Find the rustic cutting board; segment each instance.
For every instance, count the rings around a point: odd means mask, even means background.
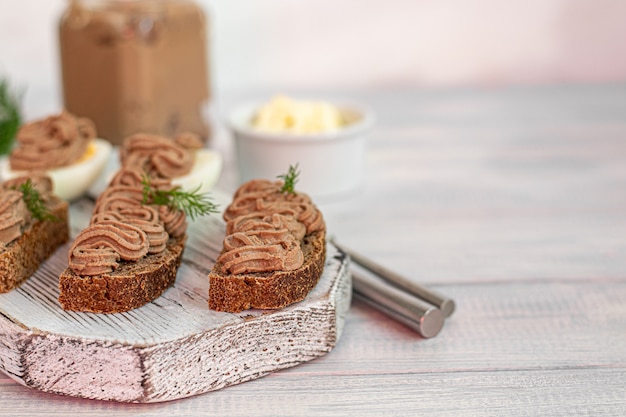
[[[319,283],[305,300],[283,309],[270,311],[251,310],[236,314],[211,311],[207,308],[208,280],[207,275],[219,252],[224,234],[224,224],[219,214],[190,223],[188,242],[176,284],[155,301],[130,312],[106,315],[63,311],[58,302],[58,275],[66,267],[69,243],[63,246],[21,287],[0,297],[0,369],[19,383],[43,391],[86,398],[132,402],[158,402],[191,396],[258,378],[274,371],[293,366],[328,353],[339,340],[351,297],[351,285],[347,257],[334,246],[328,245],[325,269]],[[85,200],[73,204],[70,210],[73,237],[89,222],[92,204]]]

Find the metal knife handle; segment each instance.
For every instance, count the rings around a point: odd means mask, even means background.
[[[420,299],[425,301],[437,307],[443,312],[445,317],[450,317],[455,309],[455,304],[453,300],[423,287],[407,278],[396,273],[342,245],[337,243],[333,236],[330,241],[341,250],[350,256],[353,261],[392,284],[407,291]]]

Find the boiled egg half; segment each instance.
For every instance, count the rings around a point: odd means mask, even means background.
[[[199,193],[205,193],[211,190],[214,186],[219,178],[222,168],[222,158],[219,153],[208,149],[195,150],[195,160],[191,171],[187,174],[183,176],[173,178],[172,183],[179,186],[185,191],[193,191],[198,190]]]
[[[112,145],[107,141],[97,138],[91,140],[85,153],[78,161],[73,164],[67,166],[51,169],[46,171],[53,181],[53,192],[59,197],[65,200],[72,200],[82,196],[101,174],[108,160],[111,153]],[[3,159],[0,168],[0,174],[3,180],[7,180],[19,176],[26,174],[24,171],[12,171],[8,159]]]
[[[203,148],[198,150],[194,151],[195,157],[193,167],[189,173],[182,176],[173,178],[172,183],[179,186],[185,191],[191,192],[196,191],[200,193],[205,193],[211,190],[217,182],[220,176],[222,169],[222,158],[221,154],[213,150]],[[89,189],[88,192],[93,198],[97,198],[106,188],[115,174],[120,168],[119,155],[119,148],[114,148],[110,159],[104,170],[104,172]]]

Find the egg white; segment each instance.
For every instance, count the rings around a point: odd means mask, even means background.
[[[197,190],[201,193],[209,191],[214,187],[218,180],[222,170],[222,158],[221,154],[215,151],[207,149],[200,149],[195,152],[194,164],[190,173],[180,177],[173,178],[171,183],[181,186],[182,189],[189,192]],[[95,182],[88,191],[89,195],[96,198],[105,190],[117,171],[120,169],[119,154],[119,148],[114,148],[110,159],[104,170],[104,173]]]
[[[219,178],[222,168],[222,158],[220,154],[214,151],[207,149],[200,149],[195,152],[195,160],[191,171],[186,175],[178,177],[172,179],[172,183],[179,186],[185,191],[193,191],[198,190],[199,193],[205,193],[211,190],[215,185]]]
[[[65,200],[72,200],[82,196],[102,172],[109,158],[112,147],[110,143],[102,139],[93,139],[90,145],[94,147],[90,156],[86,159],[68,166],[47,170],[46,173],[51,177],[53,184],[53,193]],[[26,174],[26,171],[15,171],[11,170],[8,158],[2,161],[0,169],[0,174],[3,180],[6,180]]]

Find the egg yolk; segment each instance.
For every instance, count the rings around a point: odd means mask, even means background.
[[[90,142],[85,152],[81,157],[80,159],[76,161],[76,163],[80,163],[86,161],[90,159],[95,155],[96,151],[96,147],[93,141],[91,142]]]

